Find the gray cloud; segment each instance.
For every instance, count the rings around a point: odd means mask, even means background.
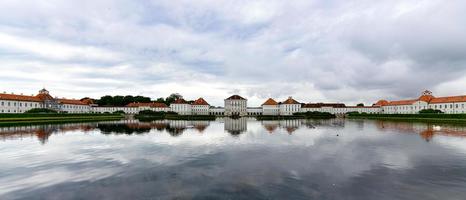
[[[142,94],[154,97],[165,96],[172,92],[182,92],[187,98],[210,97],[213,104],[220,104],[227,94],[234,91],[249,98],[252,105],[259,105],[268,96],[279,98],[294,96],[303,102],[328,101],[362,102],[371,103],[380,98],[396,99],[416,97],[421,90],[430,89],[437,94],[447,95],[464,94],[466,90],[457,82],[464,83],[466,79],[466,25],[466,3],[458,0],[445,2],[438,0],[410,1],[370,1],[366,0],[350,1],[308,1],[300,0],[291,2],[275,1],[223,1],[203,0],[194,2],[185,0],[175,2],[160,0],[141,3],[122,0],[88,1],[74,2],[60,1],[24,3],[6,0],[0,3],[0,67],[3,71],[0,90],[19,92],[29,92],[37,90],[39,85],[44,85],[58,95],[75,97],[92,96],[97,97],[108,93],[117,94]],[[10,83],[18,81],[22,82],[13,88]]]

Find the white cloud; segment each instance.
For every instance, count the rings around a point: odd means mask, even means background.
[[[83,60],[106,61],[117,61],[123,58],[122,55],[117,53],[90,46],[83,46],[69,45],[57,42],[45,40],[24,38],[3,33],[0,32],[0,48],[7,49],[11,52],[23,53],[31,53],[38,56],[51,59],[64,60]]]
[[[128,92],[156,97],[179,91],[189,97],[209,97],[221,105],[221,100],[236,90],[251,100],[252,105],[258,105],[268,96],[279,98],[294,96],[304,102],[328,101],[361,102],[369,104],[380,98],[394,99],[415,97],[423,89],[442,90],[441,95],[465,94],[466,90],[458,84],[448,83],[463,78],[462,74],[466,73],[466,59],[464,55],[466,43],[464,20],[464,1],[452,1],[447,4],[438,0],[408,1],[309,1],[301,0],[289,2],[277,1],[239,1],[227,0],[175,1],[161,0],[146,2],[104,0],[99,2],[85,1],[78,3],[64,1],[24,3],[13,1],[0,2],[0,58],[3,63],[1,69],[5,71],[0,89],[13,90],[6,86],[13,79],[21,83],[14,90],[35,91],[35,86],[44,82],[56,87],[55,93],[70,95],[74,97]],[[80,89],[75,92],[65,88]],[[61,76],[50,80],[57,74]]]

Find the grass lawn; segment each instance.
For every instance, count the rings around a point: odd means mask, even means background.
[[[416,122],[429,122],[436,123],[434,122],[451,123],[466,123],[466,115],[462,114],[352,114],[347,117],[350,119],[371,119],[384,120],[395,121]]]
[[[0,114],[0,123],[3,124],[19,123],[52,122],[75,122],[88,121],[111,120],[117,120],[125,117],[121,115],[105,114]]]

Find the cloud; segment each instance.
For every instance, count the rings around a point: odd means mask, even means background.
[[[282,98],[293,95],[303,102],[330,101],[343,101],[349,104],[361,102],[369,104],[381,98],[394,99],[416,97],[423,89],[432,89],[436,94],[447,95],[465,94],[466,90],[458,85],[448,83],[448,92],[444,90],[447,83],[464,80],[466,69],[465,2],[457,0],[451,1],[447,4],[439,0],[405,1],[342,1],[300,0],[291,2],[275,1],[244,1],[222,0],[180,1],[156,0],[143,3],[123,0],[87,1],[76,3],[56,0],[50,3],[40,2],[26,4],[15,1],[1,1],[0,6],[0,58],[5,65],[0,67],[9,71],[4,75],[0,90],[36,90],[37,80],[27,78],[39,67],[46,78],[59,72],[63,78],[53,79],[52,92],[78,98],[91,95],[95,97],[111,92],[122,94],[128,92],[157,97],[173,92],[182,92],[190,98],[210,97],[215,104],[222,105],[222,100],[232,92],[237,92],[249,98],[252,105],[260,105],[267,96]],[[26,77],[19,88],[6,87],[7,80]],[[81,92],[65,90],[80,83]],[[27,68],[21,63],[28,63]],[[56,68],[69,69],[64,71]]]
[[[84,46],[70,45],[64,44],[57,42],[38,39],[32,39],[9,35],[9,34],[0,33],[0,49],[4,49],[11,53],[15,53],[20,54],[24,53],[29,54],[47,59],[58,60],[80,60],[103,61],[117,61],[123,57],[120,54],[102,49],[90,46]]]

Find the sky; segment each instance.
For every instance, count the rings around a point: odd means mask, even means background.
[[[0,5],[0,92],[34,95],[44,86],[56,97],[79,98],[87,97],[98,98],[104,95],[142,95],[154,98],[165,97],[172,93],[180,93],[187,99],[205,98],[211,105],[223,105],[223,99],[235,93],[247,98],[250,106],[258,106],[271,96],[281,102],[290,96],[301,102],[341,102],[351,105],[362,102],[369,105],[380,99],[392,100],[418,97],[422,91],[427,89],[433,91],[435,96],[466,95],[466,0],[353,0],[195,0],[149,0],[145,1],[125,0],[87,0],[75,1],[53,0],[1,0]]]

